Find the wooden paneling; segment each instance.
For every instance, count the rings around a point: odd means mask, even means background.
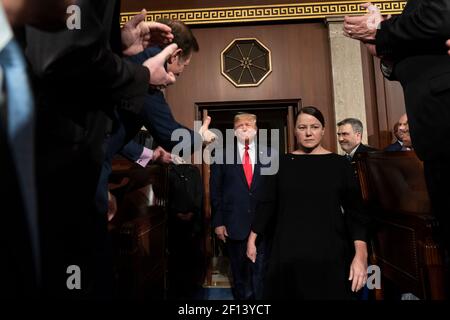
[[[176,119],[188,127],[192,127],[195,115],[195,103],[206,102],[293,99],[301,99],[304,105],[313,105],[319,107],[323,113],[328,124],[324,141],[325,146],[335,152],[335,131],[332,101],[330,54],[329,49],[327,28],[322,22],[310,23],[289,24],[265,26],[244,26],[220,28],[211,28],[193,29],[200,46],[200,52],[195,54],[190,64],[174,86],[167,89],[167,99],[172,109]],[[272,51],[273,71],[259,87],[244,88],[237,88],[222,75],[220,69],[220,53],[233,39],[251,37],[256,38]],[[210,126],[214,127],[214,118]]]
[[[403,90],[399,82],[386,80],[382,74],[380,68],[380,60],[371,56],[363,45],[362,48],[362,55],[366,108],[367,124],[369,143],[378,148],[382,149],[391,143],[393,136],[392,131],[394,125],[405,111],[405,105],[404,101]]]
[[[375,76],[374,63],[372,56],[369,53],[364,45],[361,45],[362,65],[365,97],[367,126],[368,142],[369,145],[379,148],[380,146],[379,119],[378,116]]]

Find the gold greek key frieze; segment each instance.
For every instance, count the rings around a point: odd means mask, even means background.
[[[153,21],[163,18],[183,21],[187,24],[206,24],[254,22],[284,20],[312,19],[325,18],[335,16],[353,14],[363,14],[365,11],[358,6],[366,1],[335,1],[333,2],[325,2],[307,3],[253,6],[210,8],[188,9],[157,11],[149,11],[147,15],[147,21]],[[378,6],[383,14],[397,14],[401,13],[407,1],[385,0],[380,0],[372,2]],[[121,14],[121,24],[126,23],[133,16],[140,12],[125,12]]]

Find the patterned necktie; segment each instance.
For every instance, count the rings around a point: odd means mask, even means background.
[[[352,156],[349,154],[347,154],[345,155],[348,161],[351,162],[352,162]]]
[[[244,153],[243,162],[243,166],[244,172],[247,182],[249,189],[251,186],[253,174],[252,169],[252,165],[248,150],[249,150],[249,146],[246,144],[244,148],[245,149]]]
[[[7,139],[11,152],[11,156],[17,170],[17,176],[23,199],[31,242],[33,249],[36,268],[38,268],[39,251],[38,242],[36,199],[34,168],[34,137],[33,114],[33,107],[32,96],[27,75],[25,60],[18,44],[12,39],[0,52],[0,65],[3,70],[6,86],[6,99],[7,103],[6,110],[6,130]]]

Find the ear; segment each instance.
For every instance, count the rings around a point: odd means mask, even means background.
[[[174,63],[176,59],[180,59],[180,57],[183,51],[181,48],[177,48],[169,58],[168,61],[169,65],[170,64]]]

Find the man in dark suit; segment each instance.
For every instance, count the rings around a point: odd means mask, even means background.
[[[256,211],[257,194],[264,186],[267,176],[261,174],[261,170],[265,165],[261,165],[260,156],[263,151],[263,147],[257,146],[254,139],[257,131],[256,116],[252,114],[237,114],[234,119],[235,134],[237,138],[236,146],[228,145],[225,152],[234,152],[232,159],[238,160],[237,163],[211,164],[210,191],[212,211],[212,225],[218,238],[225,243],[230,261],[234,285],[234,295],[237,300],[261,299],[266,266],[268,239],[261,239],[257,245],[258,257],[254,264],[246,257],[247,241]]]
[[[12,298],[25,297],[37,297],[41,276],[41,260],[36,199],[34,161],[34,106],[27,73],[25,60],[21,49],[18,44],[17,34],[13,34],[13,30],[18,31],[27,23],[32,24],[36,27],[46,30],[60,29],[65,26],[66,12],[67,6],[72,4],[74,0],[50,0],[30,1],[0,0],[0,164],[0,174],[2,181],[2,203],[5,209],[2,218],[3,231],[0,236],[0,249],[3,254],[0,273],[6,276],[2,279],[2,297]]]
[[[393,136],[394,134],[393,142],[384,149],[384,151],[401,151],[402,147],[402,132],[399,132],[398,127],[399,127],[399,123],[397,121],[394,125],[393,130]]]
[[[450,204],[447,184],[450,179],[450,149],[447,136],[450,129],[450,61],[445,44],[450,34],[450,0],[409,0],[401,15],[385,20],[381,16],[376,10],[363,16],[355,17],[346,17],[344,24],[344,31],[347,36],[364,42],[372,54],[382,58],[382,69],[385,75],[391,80],[399,80],[404,90],[406,107],[413,146],[417,154],[424,162],[424,168],[427,186],[432,205],[432,209],[439,222],[444,246],[450,250]],[[367,23],[371,20],[379,23]]]
[[[123,53],[136,54],[148,44],[149,38],[167,42],[171,40],[170,28],[164,25],[144,22],[143,15],[135,17],[120,30],[120,1],[100,0],[78,0],[81,28],[71,30],[67,28],[55,33],[42,32],[31,27],[26,30],[27,55],[34,77],[37,105],[37,180],[42,246],[44,290],[47,295],[62,298],[86,298],[103,297],[111,295],[112,270],[110,250],[107,235],[106,216],[99,215],[95,206],[95,192],[104,155],[104,141],[113,128],[113,113],[115,108],[123,108],[136,113],[140,112],[149,85],[166,85],[176,80],[175,76],[166,72],[164,65],[166,59],[176,49],[176,45],[169,46],[160,56],[145,61],[141,66],[122,59]],[[69,288],[67,282],[72,266],[79,267],[81,287]]]
[[[391,144],[384,149],[384,151],[407,151],[412,150],[412,145],[409,131],[409,127],[406,113],[400,117],[398,122],[394,125],[394,134],[397,140]]]
[[[353,118],[347,118],[337,123],[338,131],[337,130],[338,141],[342,149],[345,153],[345,157],[351,162],[353,161],[353,158],[356,153],[375,151],[376,149],[366,145],[362,144],[363,126],[361,121],[357,119]]]
[[[156,143],[164,149],[170,152],[174,146],[181,142],[171,137],[175,130],[184,130],[188,142],[182,141],[193,153],[195,147],[201,149],[201,141],[210,142],[214,135],[208,129],[210,118],[205,119],[204,125],[200,128],[199,133],[185,127],[175,120],[163,92],[157,88],[151,88],[145,96],[144,104],[142,110],[137,114],[124,110],[120,110],[116,113],[118,126],[109,138],[106,145],[106,157],[104,161],[96,195],[97,206],[101,212],[106,212],[107,206],[107,188],[108,178],[111,171],[111,164],[113,157],[118,153],[125,150],[127,158],[136,159],[142,154],[142,150],[136,144],[126,145],[134,137],[144,125]],[[167,62],[167,70],[177,76],[181,75],[190,62],[194,53],[198,51],[199,47],[196,39],[189,27],[180,21],[166,20],[160,20],[160,22],[170,27],[174,37],[172,42],[179,46],[172,54]],[[137,64],[141,64],[145,61],[160,53],[162,49],[158,46],[153,46],[128,59]]]

